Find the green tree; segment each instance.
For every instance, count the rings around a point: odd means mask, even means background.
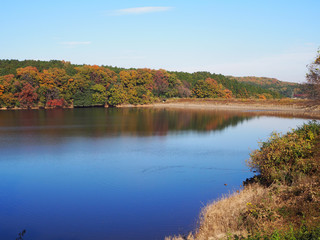
[[[94,105],[104,105],[106,102],[107,92],[106,94],[106,89],[103,85],[99,84],[95,84],[95,85],[91,87],[92,92],[93,90],[92,97],[92,101]]]
[[[125,102],[126,98],[126,95],[124,90],[122,86],[121,85],[119,86],[115,85],[107,91],[107,104],[110,106],[116,106],[121,104]]]
[[[88,107],[93,105],[93,101],[91,89],[87,89],[82,92],[83,91],[77,91],[73,96],[73,102],[74,106],[81,107]]]

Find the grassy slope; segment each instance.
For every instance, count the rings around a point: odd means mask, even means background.
[[[200,216],[200,223],[197,230],[185,237],[168,237],[167,240],[190,239],[202,240],[209,239],[290,239],[320,239],[320,124],[312,122],[283,136],[275,134],[266,142],[261,144],[261,148],[253,152],[248,164],[253,169],[257,170],[261,173],[254,178],[246,181],[245,187],[240,191],[213,203],[204,208]]]

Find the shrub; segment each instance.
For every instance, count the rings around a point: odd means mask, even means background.
[[[284,135],[273,133],[269,139],[269,140],[260,144],[260,149],[253,151],[248,162],[248,166],[253,170],[257,170],[261,175],[260,179],[263,183],[270,184],[275,181],[279,181],[283,183],[290,184],[299,176],[305,174],[311,174],[315,172],[318,164],[315,160],[311,159],[314,152],[316,138],[319,137],[320,129],[320,124],[315,121],[313,121],[300,127],[296,130],[293,130]]]
[[[290,229],[292,230],[289,231],[274,231],[271,235],[269,234],[260,233],[260,232],[253,235],[247,236],[249,237],[244,237],[235,235],[232,239],[240,240],[313,240],[320,239],[320,227],[311,228],[304,225],[297,230]]]

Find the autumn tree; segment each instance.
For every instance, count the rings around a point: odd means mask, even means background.
[[[137,76],[135,84],[135,97],[134,95],[135,100],[135,104],[144,104],[152,102],[153,98],[153,94],[152,91],[154,86],[153,81],[153,79],[152,70],[148,69],[144,68],[146,69],[137,69]]]
[[[47,105],[50,100],[60,99],[64,99],[63,96],[60,96],[64,86],[65,86],[69,78],[69,77],[64,69],[52,68],[51,68],[47,70],[43,70],[43,72],[39,74],[40,76],[39,82],[39,86],[37,92],[39,95],[39,101],[42,106]]]
[[[10,75],[0,76],[0,83],[3,87],[3,93],[10,93],[14,94],[20,91],[22,87],[22,86],[21,82],[17,80],[13,74],[8,74]]]
[[[17,80],[13,74],[8,74],[10,75],[1,76],[0,79],[0,105],[3,107],[7,107],[11,108],[16,106],[17,104],[18,106],[18,100],[15,96],[16,93],[21,90],[21,83]]]
[[[217,84],[219,83],[215,80],[211,78],[207,78],[205,81],[201,80],[197,81],[197,82],[192,90],[193,97],[194,96],[198,98],[231,98],[233,93],[229,90],[224,88],[222,84]]]
[[[308,72],[306,76],[308,89],[309,90],[308,93],[309,97],[313,99],[320,100],[320,49],[316,58],[309,66],[308,64]]]
[[[36,92],[37,88],[35,88],[29,83],[25,83],[20,93],[17,94],[21,107],[26,108],[31,108],[36,102],[38,98],[38,94]]]
[[[233,97],[232,91],[228,89],[224,89],[224,94],[225,96],[224,97],[228,99]]]
[[[165,94],[168,90],[169,86],[169,72],[168,74],[166,70],[161,69],[154,72],[154,94],[157,96],[165,96]]]
[[[143,104],[151,102],[153,98],[152,90],[154,86],[153,81],[153,77],[152,70],[148,69],[138,69],[136,70],[124,70],[119,73],[120,84],[125,94],[124,98],[127,103],[134,104]]]
[[[3,85],[0,84],[0,96],[3,94],[4,90],[5,89]]]
[[[153,79],[152,70],[145,68],[143,69],[137,69],[137,80],[136,85],[143,85],[146,89],[147,90],[152,91],[153,87]]]
[[[67,82],[70,77],[64,69],[54,68],[49,68],[48,70],[44,70],[43,72],[51,77],[53,81],[53,86],[59,88],[63,87]]]
[[[16,97],[13,95],[15,94],[13,94],[9,92],[10,93],[5,93],[1,95],[0,96],[0,105],[3,107],[12,108],[18,105],[18,101]]]
[[[91,66],[89,65],[83,65],[85,66],[77,67],[75,68],[80,76],[88,81],[89,81],[95,84],[99,84],[103,85],[107,90],[113,83],[114,85],[117,81],[117,74],[113,71],[107,68],[98,66],[96,65]]]
[[[27,66],[29,67],[22,68],[18,68],[17,71],[17,77],[20,81],[29,83],[30,85],[34,87],[38,85],[40,80],[40,75],[38,69],[35,67]]]
[[[200,81],[197,81],[193,89],[192,90],[192,94],[194,97],[201,98],[208,98],[212,97],[212,95],[209,84],[203,80],[198,80]]]
[[[180,84],[177,88],[179,97],[183,98],[187,98],[191,96],[192,92],[191,94],[191,84],[189,82],[185,81],[181,81],[181,86]]]

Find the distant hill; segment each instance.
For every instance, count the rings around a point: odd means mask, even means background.
[[[303,94],[302,90],[302,86],[301,84],[289,82],[281,81],[275,78],[259,77],[249,76],[243,77],[239,77],[229,76],[229,78],[234,79],[240,82],[258,86],[265,89],[278,92],[282,95],[286,97],[301,97]]]

